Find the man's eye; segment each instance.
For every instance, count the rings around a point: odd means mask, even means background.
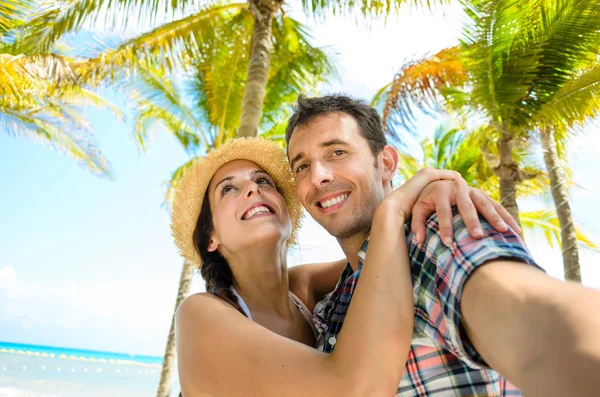
[[[296,173],[300,172],[306,168],[308,166],[305,164],[303,164],[299,166],[296,169]]]
[[[333,152],[333,154],[336,156],[340,156],[346,153],[345,151],[346,150],[338,149]]]

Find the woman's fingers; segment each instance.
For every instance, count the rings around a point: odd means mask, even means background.
[[[470,235],[474,238],[482,238],[484,235],[478,215],[478,210],[470,193],[473,189],[462,179],[453,182],[456,186],[456,204],[459,212]]]

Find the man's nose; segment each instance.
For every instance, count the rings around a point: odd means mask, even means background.
[[[316,162],[311,165],[311,180],[312,184],[316,187],[320,187],[324,185],[333,181],[333,174],[331,171],[330,167],[326,166],[319,162]]]

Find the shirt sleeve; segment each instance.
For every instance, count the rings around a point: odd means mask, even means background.
[[[462,219],[454,207],[453,216],[454,241],[451,248],[445,246],[440,238],[438,218],[435,214],[429,217],[426,224],[427,236],[422,246],[417,246],[415,234],[407,230],[407,238],[413,283],[413,291],[415,303],[415,329],[430,338],[438,345],[449,351],[471,367],[476,368],[489,367],[475,349],[462,329],[461,325],[460,302],[465,282],[475,269],[494,259],[503,258],[521,261],[531,266],[538,267],[519,235],[512,230],[501,233],[496,231],[480,216],[480,221],[485,234],[484,239],[472,239]]]

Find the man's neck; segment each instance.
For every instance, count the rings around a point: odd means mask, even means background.
[[[341,239],[337,239],[350,265],[355,272],[358,267],[358,262],[360,259],[358,254],[364,242],[368,237],[370,233],[358,233],[349,237]]]

